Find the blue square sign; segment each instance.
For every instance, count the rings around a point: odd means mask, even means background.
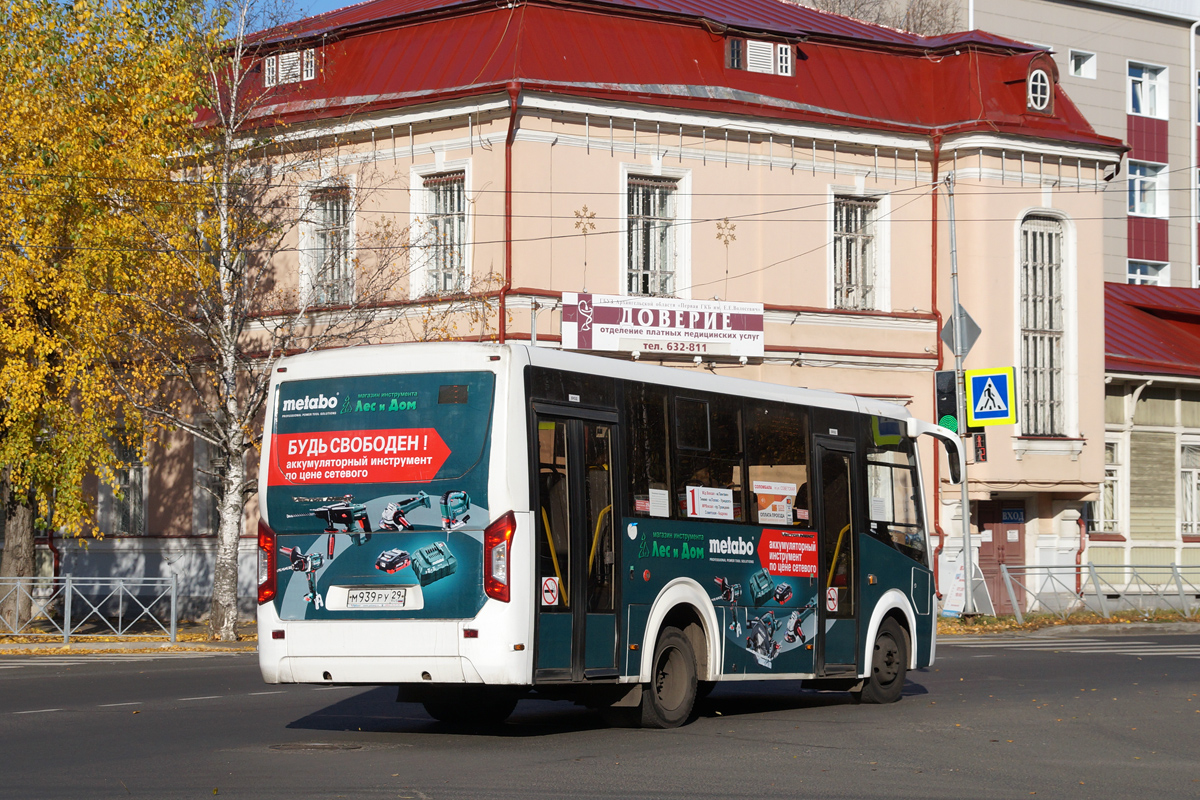
[[[967,421],[969,426],[984,426],[1016,423],[1015,369],[1011,367],[994,369],[967,370],[964,374],[967,396],[966,401]]]

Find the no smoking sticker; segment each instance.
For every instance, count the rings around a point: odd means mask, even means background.
[[[542,580],[541,590],[542,606],[554,606],[558,604],[559,596],[559,582],[557,577],[547,577]]]
[[[826,607],[828,612],[837,612],[838,608],[838,589],[835,587],[829,587],[826,591]]]

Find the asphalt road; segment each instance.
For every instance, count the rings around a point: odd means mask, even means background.
[[[432,722],[420,706],[393,703],[394,692],[385,688],[262,685],[253,655],[60,657],[0,657],[0,798],[188,797],[375,798],[679,797],[694,800],[770,795],[823,798],[1138,798],[1200,798],[1200,635],[1128,635],[1087,639],[943,639],[936,667],[912,674],[902,701],[887,707],[852,705],[848,695],[801,692],[795,683],[724,684],[699,705],[697,719],[681,729],[665,731],[609,729],[594,712],[565,703],[523,700],[508,724],[469,734]]]

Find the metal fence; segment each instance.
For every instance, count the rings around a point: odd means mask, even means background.
[[[166,634],[173,644],[177,639],[177,581],[176,577],[135,579],[76,577],[0,578],[0,635],[59,638],[66,644],[86,626],[90,628],[86,635],[101,635],[131,638]],[[20,620],[16,610],[27,602],[31,611],[26,619]]]
[[[1118,611],[1131,610],[1144,614],[1171,610],[1186,617],[1200,616],[1200,566],[1142,565],[1115,566],[1087,564],[1079,565],[1000,567],[1004,585],[1018,622],[1023,624],[1025,613],[1051,613],[1064,619],[1074,614],[1093,614],[1108,618]]]

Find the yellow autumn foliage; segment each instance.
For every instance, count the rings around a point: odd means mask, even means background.
[[[145,308],[139,297],[170,295],[173,276],[167,256],[141,244],[145,214],[176,209],[186,198],[172,180],[171,161],[190,138],[197,92],[187,25],[180,25],[191,5],[138,0],[81,0],[72,6],[43,0],[19,0],[0,9],[0,469],[7,468],[13,491],[33,502],[44,520],[54,495],[54,524],[78,535],[90,515],[82,489],[86,475],[96,473],[112,484],[114,438],[125,435],[135,447],[141,444],[140,417],[122,401],[121,381],[138,380],[138,332],[156,323],[154,308]]]

